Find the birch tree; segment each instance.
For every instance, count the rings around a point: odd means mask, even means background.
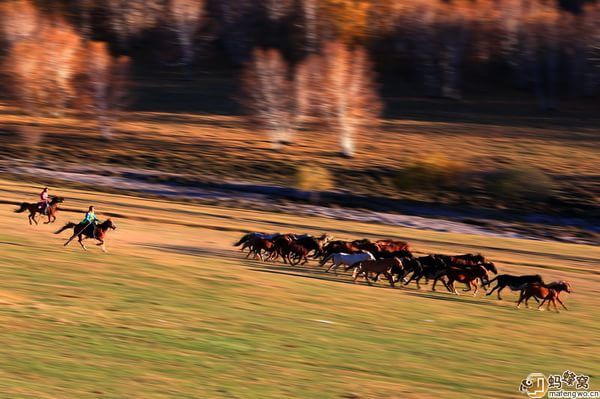
[[[204,9],[205,5],[203,0],[171,0],[169,6],[171,25],[176,34],[180,48],[182,53],[181,58],[182,65],[189,66],[193,62],[194,54],[194,42],[195,36],[204,18]]]
[[[90,113],[96,118],[102,137],[107,140],[113,138],[113,123],[117,113],[123,107],[126,96],[126,89],[128,78],[129,59],[123,56],[116,59],[111,56],[106,43],[102,42],[90,42],[87,47],[84,68],[86,76],[84,89],[87,96],[84,100]]]
[[[381,104],[376,88],[372,65],[364,48],[358,47],[351,49],[341,42],[336,41],[325,44],[322,55],[320,57],[321,79],[317,82],[320,94],[316,99],[320,104],[318,108],[328,126],[338,135],[342,155],[352,157],[355,152],[355,137],[363,129],[372,129],[377,125]]]
[[[280,148],[282,144],[290,143],[296,124],[296,105],[294,95],[294,82],[288,77],[289,67],[279,51],[272,49],[265,50],[257,49],[253,53],[253,58],[248,64],[242,78],[244,93],[243,104],[247,109],[253,121],[268,131],[274,148]]]

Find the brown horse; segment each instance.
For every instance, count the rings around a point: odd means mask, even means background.
[[[409,244],[407,242],[395,240],[387,239],[377,240],[376,243],[381,249],[381,251],[389,252],[406,251],[410,250]]]
[[[251,255],[253,255],[255,260],[258,257],[261,261],[265,261],[265,258],[263,258],[263,253],[269,256],[267,259],[273,254],[275,247],[273,241],[271,239],[258,236],[254,236],[244,243],[242,247],[242,251],[248,247],[249,251],[246,257],[247,258]]]
[[[538,308],[539,309],[543,306],[546,301],[548,301],[547,310],[550,310],[550,305],[553,304],[557,314],[559,311],[556,304],[557,300],[565,310],[568,310],[559,297],[559,294],[563,291],[571,293],[571,287],[569,283],[565,281],[559,281],[547,284],[533,283],[527,284],[521,292],[520,297],[517,303],[517,310],[524,300],[527,308],[528,306],[528,300],[532,297],[542,299],[542,301]]]
[[[452,292],[457,295],[459,295],[453,282],[458,281],[464,283],[467,287],[462,291],[470,291],[473,287],[474,289],[473,297],[478,291],[478,287],[477,280],[479,279],[483,282],[488,281],[488,273],[485,267],[480,265],[469,268],[465,268],[449,267],[436,276],[436,279],[443,275],[447,276],[448,280],[447,286],[450,292]]]
[[[87,251],[86,247],[83,243],[83,239],[93,238],[100,242],[95,245],[101,246],[103,252],[107,252],[105,245],[105,238],[109,229],[115,230],[116,226],[110,218],[105,221],[97,225],[87,224],[78,224],[69,222],[62,227],[62,228],[55,232],[56,235],[67,229],[73,228],[74,232],[64,245],[66,246],[76,237],[78,237],[78,241],[83,249]]]
[[[379,274],[383,274],[388,280],[392,288],[395,286],[394,279],[391,273],[400,273],[395,270],[401,270],[403,267],[401,261],[397,258],[390,258],[392,259],[368,260],[362,261],[354,271],[353,276],[353,281],[356,282],[357,278],[362,274],[369,285],[371,285],[371,282],[368,275],[371,273],[376,274],[375,279],[377,281]]]
[[[21,213],[27,210],[29,211],[28,219],[30,226],[33,222],[37,225],[39,224],[36,218],[36,214],[44,215],[48,217],[48,221],[43,224],[53,223],[56,219],[56,215],[58,210],[58,204],[64,202],[64,198],[60,197],[52,197],[51,201],[43,212],[39,203],[29,203],[25,202],[21,203],[20,208],[15,210],[16,213]]]

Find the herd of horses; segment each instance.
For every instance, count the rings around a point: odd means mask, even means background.
[[[347,272],[351,270],[354,283],[360,276],[370,285],[384,275],[392,288],[401,281],[405,286],[414,281],[419,290],[422,279],[427,284],[432,281],[432,291],[436,290],[436,286],[440,281],[449,292],[459,295],[455,283],[462,283],[466,286],[463,291],[472,291],[475,296],[480,288],[487,289],[496,284],[486,295],[488,296],[496,292],[498,299],[502,301],[501,292],[506,289],[520,292],[517,308],[524,302],[527,308],[529,299],[534,298],[539,304],[538,309],[542,310],[542,306],[546,303],[549,311],[552,304],[558,313],[557,301],[566,311],[566,307],[559,297],[562,292],[572,293],[570,284],[565,281],[558,281],[546,284],[540,275],[521,275],[499,274],[495,264],[480,254],[467,254],[455,255],[433,254],[422,256],[414,256],[406,242],[388,239],[374,241],[363,239],[350,241],[333,239],[328,233],[317,237],[309,234],[291,234],[252,232],[244,235],[233,245],[247,252],[246,258],[252,257],[265,262],[280,260],[289,265],[304,265],[309,262],[309,258],[317,260],[320,267],[328,266],[326,272],[334,272],[337,276],[340,266]],[[496,276],[490,280],[490,275]]]
[[[69,239],[65,242],[64,246],[67,246],[76,237],[80,245],[86,251],[88,250],[83,241],[87,239],[93,239],[97,241],[96,245],[100,246],[103,252],[107,252],[106,247],[106,237],[109,230],[115,230],[116,226],[110,218],[100,223],[94,225],[90,224],[84,225],[71,222],[68,222],[53,234],[59,234],[65,230],[72,229],[73,233]],[[30,225],[34,224],[38,226],[38,213],[40,217],[46,216],[48,220],[44,224],[54,223],[57,218],[59,204],[64,203],[64,198],[56,196],[51,198],[49,204],[43,209],[39,202],[30,203],[26,202],[22,202],[19,207],[14,211],[17,213],[29,212],[28,219]]]

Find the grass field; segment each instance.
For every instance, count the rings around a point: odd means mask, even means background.
[[[36,188],[20,183],[0,180],[0,265],[2,272],[0,300],[0,398],[484,398],[516,398],[519,381],[531,372],[560,373],[566,369],[591,375],[592,390],[600,388],[600,304],[598,300],[600,273],[600,249],[592,246],[460,235],[228,208],[193,205],[107,194],[100,199],[88,192],[54,188],[68,198],[65,207],[83,209],[93,200],[99,212],[112,213],[118,229],[109,235],[107,255],[94,246],[86,254],[75,243],[63,249],[64,237],[50,234],[63,223],[82,215],[62,211],[55,226],[29,227],[24,215],[12,213],[14,206],[5,202],[32,199]],[[244,230],[316,232],[327,231],[338,237],[399,237],[410,240],[417,251],[455,252],[482,251],[497,263],[502,272],[541,273],[546,280],[567,279],[573,284],[574,294],[564,296],[569,310],[559,314],[514,308],[515,295],[507,293],[503,302],[487,297],[456,296],[415,288],[389,289],[383,283],[376,287],[350,283],[348,276],[333,277],[312,263],[307,267],[290,267],[247,260],[230,245]]]

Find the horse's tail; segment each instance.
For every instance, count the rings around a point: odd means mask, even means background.
[[[320,267],[321,265],[321,267],[327,263],[331,258],[334,254],[330,254],[330,255],[324,258],[319,264]]]
[[[24,202],[20,204],[20,208],[14,210],[15,213],[21,213],[25,211],[29,207],[29,203],[25,202]]]
[[[488,286],[497,280],[499,276],[497,276],[491,280],[488,281]]]
[[[249,236],[249,233],[246,234],[240,238],[240,240],[236,243],[232,245],[236,247],[247,241]]]
[[[55,232],[53,233],[55,234],[59,234],[65,230],[71,228],[73,228],[78,225],[72,222],[68,222],[61,228]]]

